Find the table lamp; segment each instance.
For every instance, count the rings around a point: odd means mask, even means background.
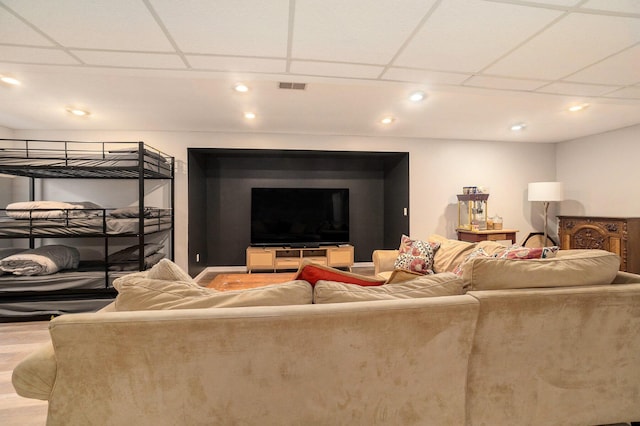
[[[547,239],[547,229],[548,211],[549,203],[553,201],[562,201],[564,198],[564,192],[563,183],[559,182],[534,182],[528,184],[528,201],[542,201],[544,206],[544,236],[543,243],[546,247]]]

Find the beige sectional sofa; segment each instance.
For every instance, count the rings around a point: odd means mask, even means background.
[[[221,295],[207,293],[178,272],[168,276],[133,275],[120,283],[121,299],[101,313],[65,315],[50,321],[51,344],[34,353],[15,369],[12,382],[20,395],[49,401],[48,425],[453,425],[591,425],[640,420],[640,276],[616,271],[616,255],[599,251],[563,253],[554,259],[514,261],[502,265],[498,260],[476,259],[467,263],[461,278],[452,275],[455,242],[447,242],[436,253],[435,268],[443,268],[433,276],[370,288],[320,281],[313,287],[304,281]],[[286,306],[238,306],[250,302],[251,294],[272,305],[285,298]],[[203,296],[219,308],[192,309],[190,298],[201,308]],[[442,289],[465,294],[433,297]],[[558,285],[557,275],[568,277],[566,286]],[[153,295],[144,298],[144,288],[155,288]],[[511,267],[512,280],[499,271]],[[376,256],[383,258],[392,254],[379,251]],[[422,286],[429,290],[420,296]]]

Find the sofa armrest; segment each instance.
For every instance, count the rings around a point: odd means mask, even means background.
[[[373,253],[372,258],[374,265],[374,272],[376,276],[382,272],[389,271],[393,271],[396,258],[398,257],[399,251],[397,250],[375,250]]]
[[[612,284],[623,284],[640,283],[640,275],[635,274],[627,272],[619,271],[618,271],[613,281],[612,280]]]
[[[52,342],[48,342],[31,354],[16,366],[12,374],[12,383],[18,395],[28,398],[43,400],[48,400],[55,383],[57,371],[57,366]]]

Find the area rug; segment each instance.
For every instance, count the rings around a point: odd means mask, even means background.
[[[288,272],[286,273],[253,273],[249,274],[229,273],[218,274],[206,287],[221,291],[236,290],[260,287],[267,285],[281,283],[293,280],[297,272]]]

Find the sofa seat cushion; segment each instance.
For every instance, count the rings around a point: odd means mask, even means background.
[[[385,280],[383,279],[361,275],[314,263],[308,260],[303,260],[295,277],[296,280],[305,280],[313,286],[319,281],[334,281],[362,286],[378,286],[384,284]]]
[[[308,282],[299,280],[250,289],[220,292],[199,286],[193,282],[152,279],[138,274],[131,274],[114,280],[114,286],[118,292],[114,305],[117,311],[180,309],[262,306],[272,306],[310,304],[312,300],[312,288]]]
[[[404,282],[372,287],[357,286],[331,281],[318,281],[314,289],[314,304],[386,300],[419,298],[458,295],[463,294],[463,281],[453,273],[443,273],[439,274],[425,275]]]
[[[612,283],[620,266],[620,258],[616,254],[601,250],[560,250],[554,258],[517,260],[477,256],[462,267],[462,278],[466,287],[472,290],[487,290],[525,288],[560,287],[591,285],[602,285]]]

